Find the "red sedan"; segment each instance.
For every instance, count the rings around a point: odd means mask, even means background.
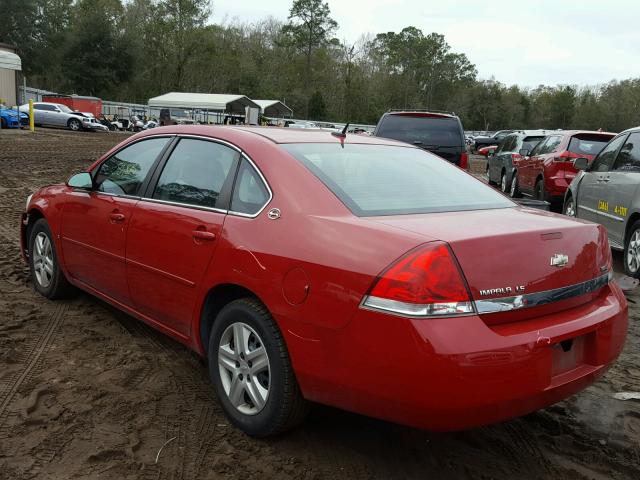
[[[438,430],[462,429],[504,420],[545,407],[583,389],[604,373],[622,350],[627,328],[627,304],[619,287],[611,281],[611,256],[605,229],[595,224],[523,208],[448,162],[411,145],[380,138],[282,129],[174,125],[135,135],[109,151],[84,172],[72,176],[67,183],[42,188],[28,198],[21,229],[22,247],[38,292],[52,300],[68,294],[76,287],[91,293],[189,346],[207,359],[213,385],[229,420],[249,434],[263,436],[281,432],[301,421],[310,400],[417,427]]]

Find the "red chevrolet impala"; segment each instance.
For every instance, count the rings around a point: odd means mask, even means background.
[[[194,126],[156,128],[129,138],[66,183],[44,187],[29,197],[22,223],[22,246],[38,292],[54,300],[79,287],[177,339],[207,358],[212,382],[229,420],[249,434],[263,436],[281,432],[302,420],[309,400],[425,429],[443,430],[462,429],[504,420],[545,407],[585,388],[606,371],[622,350],[627,328],[627,305],[619,287],[611,281],[611,256],[605,230],[596,224],[520,207],[455,166],[417,147],[381,138],[284,129]]]

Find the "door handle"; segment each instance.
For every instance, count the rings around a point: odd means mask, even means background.
[[[124,221],[126,217],[125,216],[124,214],[120,213],[111,213],[109,216],[110,220],[114,223],[119,223]]]
[[[202,240],[211,241],[215,240],[216,236],[214,233],[203,230],[195,230],[192,232],[194,240],[195,239]]]

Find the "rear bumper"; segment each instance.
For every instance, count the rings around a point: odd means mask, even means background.
[[[301,387],[309,399],[394,422],[432,430],[459,430],[501,421],[531,412],[559,401],[583,389],[604,373],[622,350],[627,331],[627,303],[621,291],[614,283],[604,287],[594,301],[569,310],[518,322],[488,327],[477,315],[453,318],[413,320],[360,309],[350,324],[330,340],[335,351],[322,342],[304,344],[306,352],[299,351],[294,341],[291,350]],[[572,339],[572,350],[563,353],[560,343]],[[300,355],[312,356],[314,363],[301,361]]]

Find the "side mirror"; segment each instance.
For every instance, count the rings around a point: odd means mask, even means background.
[[[528,156],[530,152],[529,149],[521,149],[519,152],[519,153],[522,157],[526,157]]]
[[[67,182],[67,186],[74,188],[85,190],[93,190],[93,183],[91,175],[87,172],[82,172],[73,175],[69,178]]]
[[[583,157],[579,157],[581,158],[576,158],[573,163],[574,168],[577,170],[586,171],[589,165],[588,159]]]

